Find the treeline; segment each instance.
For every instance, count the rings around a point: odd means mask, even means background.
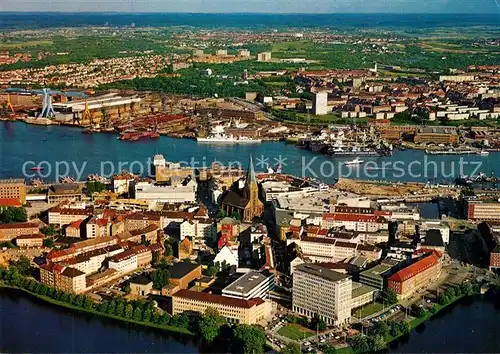
[[[267,91],[266,87],[262,86],[261,82],[255,81],[251,81],[245,85],[234,85],[232,80],[215,78],[216,77],[203,77],[199,75],[195,76],[168,77],[142,78],[137,78],[130,80],[114,82],[100,86],[100,90],[114,89],[127,90],[131,89],[138,91],[153,91],[177,94],[186,94],[194,96],[207,97],[238,97],[243,98],[246,92],[251,91],[260,92]]]
[[[121,297],[108,301],[96,303],[87,295],[65,292],[42,284],[32,278],[28,277],[32,270],[26,257],[12,264],[8,269],[0,267],[0,281],[6,285],[25,290],[29,292],[84,311],[101,314],[107,316],[167,330],[197,335],[201,344],[211,346],[215,348],[228,348],[229,352],[240,353],[264,353],[266,339],[263,328],[259,326],[252,326],[243,324],[231,325],[214,309],[210,308],[203,314],[195,312],[191,313],[184,313],[171,316],[167,313],[158,309],[155,301],[149,300],[128,301]]]
[[[27,213],[25,208],[23,207],[9,207],[2,209],[0,212],[0,223],[7,223],[26,222],[27,220]]]

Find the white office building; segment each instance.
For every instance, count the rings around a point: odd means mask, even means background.
[[[224,296],[248,300],[255,298],[266,298],[269,293],[275,286],[275,275],[266,270],[261,272],[255,271],[250,271],[223,289],[221,294]]]

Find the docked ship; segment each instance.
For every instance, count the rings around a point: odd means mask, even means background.
[[[364,161],[359,159],[357,156],[355,159],[350,161],[347,161],[343,164],[350,166],[360,165],[360,164],[364,163]]]
[[[257,143],[261,143],[262,139],[256,139],[243,136],[239,136],[227,135],[224,132],[224,127],[219,125],[212,129],[212,134],[204,138],[202,137],[197,137],[197,142],[204,143],[215,143],[220,144],[218,143],[229,144],[242,144]]]

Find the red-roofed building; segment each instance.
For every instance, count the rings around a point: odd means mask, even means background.
[[[39,233],[39,229],[37,223],[31,223],[25,222],[27,223],[20,223],[0,224],[0,241],[10,241],[15,238],[22,235],[37,234]]]
[[[388,230],[388,223],[385,218],[375,213],[374,209],[370,208],[346,207],[340,207],[336,206],[333,213],[327,213],[323,214],[322,223],[322,228],[329,229],[337,227],[343,227],[347,230],[375,232],[381,230]]]
[[[8,207],[21,207],[22,205],[22,203],[18,200],[20,199],[12,198],[3,198],[1,199],[0,200],[0,210],[1,210]]]
[[[272,314],[272,307],[270,303],[265,301],[260,298],[255,298],[248,300],[241,299],[188,290],[178,290],[172,297],[172,314],[174,315],[189,311],[204,313],[207,308],[213,308],[217,310],[221,316],[225,317],[230,323],[245,324],[265,324]]]
[[[404,299],[410,297],[415,291],[426,288],[438,279],[441,273],[442,261],[439,253],[434,251],[425,255],[424,257],[399,271],[393,275],[388,280],[388,287],[396,292],[398,299]]]
[[[83,221],[82,219],[71,222],[67,227],[66,226],[65,233],[66,237],[71,237],[80,238],[85,235],[83,231],[82,233],[83,225]]]

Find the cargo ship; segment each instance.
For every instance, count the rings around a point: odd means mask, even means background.
[[[213,134],[212,134],[205,138],[199,137],[196,140],[201,143],[234,144],[242,144],[261,143],[262,139],[256,139],[243,136],[238,136],[228,135],[224,134],[224,127],[220,126],[216,126],[213,130]]]

